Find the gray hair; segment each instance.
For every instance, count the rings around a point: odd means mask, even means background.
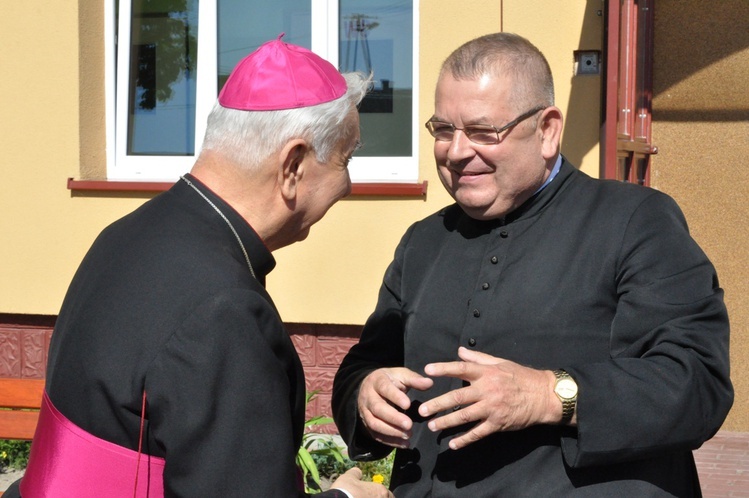
[[[343,96],[335,100],[318,105],[285,110],[267,111],[242,111],[223,107],[217,101],[208,117],[203,149],[217,151],[241,167],[250,170],[254,169],[291,139],[302,138],[309,142],[318,160],[324,163],[328,161],[335,146],[350,132],[343,124],[350,111],[358,106],[371,84],[371,78],[359,73],[347,73],[343,75],[347,84],[347,91]]]
[[[444,61],[440,73],[440,77],[447,73],[457,80],[475,80],[487,73],[493,76],[509,76],[513,82],[511,100],[516,112],[523,112],[540,105],[548,107],[554,105],[554,86],[552,74],[547,60],[537,47],[521,36],[510,33],[494,33],[471,40],[458,48]]]

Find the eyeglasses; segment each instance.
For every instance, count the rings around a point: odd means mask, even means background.
[[[460,130],[466,135],[468,139],[477,144],[484,145],[492,145],[501,143],[500,134],[532,116],[538,112],[546,108],[546,106],[541,106],[524,113],[500,128],[496,128],[495,126],[482,124],[470,125],[463,128],[457,128],[451,123],[444,122],[433,118],[426,122],[425,125],[430,134],[438,141],[448,142],[452,141],[456,130]]]

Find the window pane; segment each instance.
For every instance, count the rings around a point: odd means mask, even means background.
[[[275,0],[271,2],[258,0],[218,0],[218,90],[220,91],[234,66],[243,58],[267,41],[277,38],[282,33],[286,33],[282,41],[309,48],[311,44],[311,2],[295,0]]]
[[[635,89],[635,103],[637,111],[635,118],[635,138],[649,142],[650,134],[650,115],[652,92],[652,86],[648,61],[652,59],[652,43],[651,39],[652,19],[651,2],[647,0],[640,0],[638,5],[636,74]]]
[[[374,89],[365,98],[360,107],[361,128],[363,147],[357,154],[363,156],[411,156],[412,150],[413,52],[413,2],[409,0],[376,1],[372,0],[340,0],[339,15],[340,34],[339,61],[340,70],[344,72],[359,71],[374,74]]]
[[[617,166],[617,175],[616,179],[620,181],[626,182],[630,182],[631,160],[631,155],[618,155],[617,158],[618,163]]]
[[[195,103],[198,23],[197,0],[178,0],[164,1],[134,0],[132,4],[132,23],[131,30],[128,131],[127,155],[194,155],[195,129]]]

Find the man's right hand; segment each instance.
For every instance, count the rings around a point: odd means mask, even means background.
[[[420,375],[404,367],[382,368],[374,371],[364,378],[360,387],[358,399],[358,405],[359,413],[364,425],[374,439],[381,443],[398,448],[407,448],[411,436],[412,420],[397,407],[404,411],[409,409],[411,402],[406,394],[411,388],[423,391],[432,387],[433,383],[432,379]]]

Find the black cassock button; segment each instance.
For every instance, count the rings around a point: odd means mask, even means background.
[[[475,339],[474,338],[470,338],[468,341],[469,346],[474,347],[476,344],[477,343]]]

